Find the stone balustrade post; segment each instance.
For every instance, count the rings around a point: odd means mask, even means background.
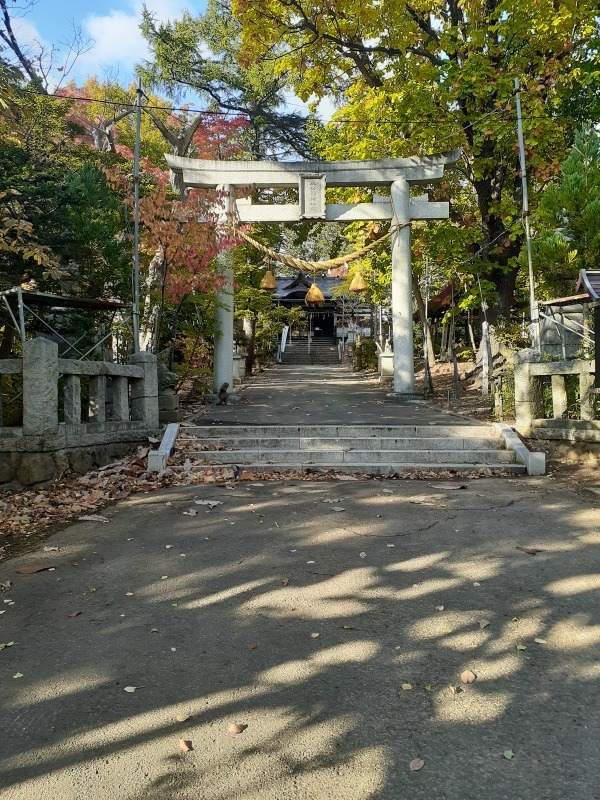
[[[64,374],[63,378],[64,394],[64,421],[68,424],[77,424],[81,423],[81,383],[79,375]]]
[[[41,436],[58,433],[58,347],[56,343],[42,338],[36,338],[25,342],[23,346],[23,435]]]
[[[112,402],[113,420],[120,422],[129,421],[129,395],[128,378],[120,376],[112,376]]]
[[[531,431],[536,414],[535,390],[534,379],[531,374],[531,366],[530,362],[524,361],[519,361],[516,355],[514,366],[515,396],[515,415],[516,427],[523,435],[528,435]]]
[[[157,359],[155,355],[147,352],[140,352],[130,356],[129,363],[141,367],[143,371],[143,377],[131,380],[131,419],[144,422],[148,428],[157,428],[159,424],[158,391]]]
[[[568,403],[565,376],[563,375],[552,375],[551,380],[553,415],[554,419],[561,419],[566,417]]]
[[[581,365],[579,376],[580,400],[580,419],[586,421],[591,421],[595,419],[595,402],[594,383],[595,385],[594,375],[591,371],[589,362],[583,361]]]
[[[89,422],[102,423],[106,421],[106,377],[102,375],[89,376]]]

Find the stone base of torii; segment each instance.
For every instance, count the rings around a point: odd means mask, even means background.
[[[226,214],[235,213],[240,222],[292,223],[308,219],[317,221],[344,222],[390,220],[393,226],[417,220],[448,219],[450,204],[443,202],[429,202],[427,194],[410,198],[410,186],[429,186],[441,180],[446,165],[455,164],[462,151],[456,150],[449,153],[408,158],[326,162],[208,161],[192,159],[166,154],[166,159],[172,172],[180,176],[185,187],[221,188],[230,199]],[[392,238],[392,309],[393,331],[393,394],[388,397],[399,401],[415,399],[411,246],[410,225],[399,228]],[[233,275],[224,258],[222,268],[225,286],[217,295],[214,370],[214,391],[224,383],[233,386],[234,315]],[[390,196],[373,195],[373,203],[341,204],[326,204],[325,187],[376,187],[390,186]],[[256,188],[293,188],[298,190],[299,201],[296,205],[254,204],[250,198],[233,200],[234,191],[243,187],[252,190]]]

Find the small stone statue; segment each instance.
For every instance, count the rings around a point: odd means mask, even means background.
[[[218,401],[217,405],[222,405],[227,404],[228,397],[228,393],[227,389],[229,388],[229,384],[225,381],[220,388],[218,394]]]

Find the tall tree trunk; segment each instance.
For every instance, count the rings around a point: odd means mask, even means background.
[[[425,306],[418,282],[417,276],[413,275],[412,282],[413,293],[415,297],[421,323],[427,331],[427,345],[428,359],[430,367],[435,363],[435,356],[432,337],[429,325],[426,324],[425,310]]]
[[[245,363],[247,375],[251,375],[253,371],[256,354],[255,350],[256,340],[256,319],[254,318],[245,317],[243,320],[243,329],[246,340],[246,356]]]
[[[143,290],[144,298],[141,315],[140,326],[140,350],[145,351],[152,350],[155,334],[159,311],[159,305],[153,300],[153,290],[160,285],[164,266],[163,252],[161,248],[155,254],[150,263],[147,276],[143,285]]]

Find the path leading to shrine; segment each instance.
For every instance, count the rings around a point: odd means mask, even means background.
[[[272,424],[283,425],[449,425],[478,424],[464,416],[439,410],[425,403],[412,403],[400,404],[386,401],[386,394],[392,390],[379,384],[377,377],[368,377],[352,372],[348,367],[340,365],[311,366],[303,365],[278,365],[267,370],[240,392],[241,404],[212,407],[206,417],[198,417],[199,424],[214,422],[219,424],[266,425]]]
[[[600,711],[597,553],[600,539],[598,498],[573,492],[551,478],[438,481],[279,481],[187,486],[132,497],[103,512],[109,522],[80,522],[49,538],[36,552],[1,563],[0,668],[0,797],[4,800],[281,800],[482,800],[594,800],[600,785]],[[477,677],[473,683],[460,682],[467,669]],[[21,574],[31,567],[51,567],[35,574]],[[180,739],[194,749],[183,753]]]

